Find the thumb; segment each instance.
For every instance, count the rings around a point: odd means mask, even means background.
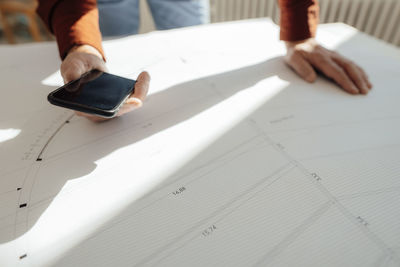
[[[147,95],[149,88],[150,79],[150,75],[146,72],[142,72],[138,77],[134,87],[134,91],[128,99],[126,103],[129,104],[133,104],[139,107],[142,105]]]

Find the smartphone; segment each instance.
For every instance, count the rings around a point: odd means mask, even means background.
[[[136,81],[97,70],[92,70],[82,75],[79,79],[70,82],[52,92],[48,96],[48,101],[52,104],[62,107],[99,116],[107,118],[111,118],[115,116],[120,108],[134,90],[134,86]]]

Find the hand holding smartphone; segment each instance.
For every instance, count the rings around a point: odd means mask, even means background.
[[[92,70],[82,75],[79,79],[70,82],[52,92],[48,96],[48,101],[55,105],[90,114],[106,118],[113,118],[118,112],[118,111],[127,99],[133,92],[136,81],[97,70]]]

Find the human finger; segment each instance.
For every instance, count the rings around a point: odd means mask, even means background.
[[[301,54],[296,51],[294,51],[290,53],[285,58],[285,62],[302,78],[308,82],[310,82],[310,83],[315,81],[317,76],[315,71],[309,62],[306,61]]]
[[[343,68],[349,77],[354,83],[358,88],[361,94],[366,94],[370,91],[369,90],[367,83],[364,76],[363,75],[353,62],[352,62],[341,57],[335,56],[336,57],[332,57],[333,61],[337,63],[339,66]]]
[[[332,79],[347,92],[351,94],[358,94],[359,90],[343,69],[332,60],[331,60],[327,54],[313,54],[308,56],[308,59],[312,65],[323,73],[323,74]]]
[[[83,64],[79,62],[73,62],[69,60],[68,61],[64,61],[61,66],[61,74],[65,84],[69,82],[77,79],[81,77],[85,72],[84,64]]]
[[[135,107],[140,107],[143,103],[147,95],[149,88],[150,79],[150,75],[146,72],[142,72],[138,77],[135,84],[134,91],[128,99],[127,98],[126,104],[132,104],[137,106]]]
[[[369,89],[372,89],[373,86],[369,79],[368,75],[366,73],[362,68],[357,65],[356,66],[363,76],[365,81],[366,81],[367,85]]]
[[[69,54],[64,60],[61,65],[61,74],[65,83],[67,83],[71,81],[79,78],[85,73],[93,69],[97,69],[101,71],[107,71],[104,61],[97,56],[88,53],[82,52],[77,52],[77,51]]]

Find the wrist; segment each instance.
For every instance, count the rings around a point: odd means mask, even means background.
[[[286,48],[291,48],[297,46],[297,45],[306,43],[311,44],[316,44],[316,42],[314,38],[307,38],[307,39],[295,41],[285,41]]]
[[[90,45],[86,44],[82,45],[76,45],[69,50],[68,54],[70,54],[74,52],[78,52],[90,54],[94,55],[98,57],[103,60],[103,56],[102,55],[96,48]]]

